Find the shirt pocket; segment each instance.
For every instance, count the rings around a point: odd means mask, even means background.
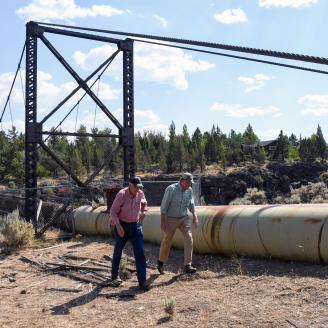
[[[170,208],[171,208],[175,210],[179,210],[181,205],[181,197],[174,197],[171,201]]]
[[[187,208],[188,207],[190,202],[190,198],[188,194],[183,194],[182,203],[182,208],[183,210]]]

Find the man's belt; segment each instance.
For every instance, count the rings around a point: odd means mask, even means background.
[[[187,216],[185,215],[177,217],[169,216],[168,217],[176,219],[181,219]]]
[[[138,223],[138,221],[132,222],[125,222],[127,221],[120,220],[120,223],[127,224],[134,224]]]

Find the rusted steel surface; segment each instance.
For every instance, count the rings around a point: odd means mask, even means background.
[[[244,256],[267,257],[315,262],[328,263],[328,204],[299,204],[295,205],[259,205],[237,206],[201,206],[196,208],[199,219],[199,226],[193,230],[194,246],[195,252],[204,253],[214,253],[229,256]],[[110,225],[108,214],[105,207],[94,209],[88,206],[83,206],[74,211],[75,231],[84,234],[110,234],[112,229]],[[149,242],[160,243],[163,236],[160,226],[160,207],[150,207],[143,224],[144,239]],[[172,245],[179,248],[183,248],[183,239],[181,234],[178,230],[173,240]]]

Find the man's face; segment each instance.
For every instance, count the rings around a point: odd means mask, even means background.
[[[134,186],[136,185],[130,183],[129,185],[129,189],[132,195],[135,196],[140,188],[138,186]]]
[[[180,184],[181,184],[181,186],[184,191],[188,189],[190,186],[191,188],[191,183],[187,180],[182,179]]]

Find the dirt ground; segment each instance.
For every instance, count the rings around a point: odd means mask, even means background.
[[[119,287],[101,286],[80,282],[42,269],[21,260],[22,256],[44,263],[51,262],[58,262],[65,256],[71,255],[110,263],[107,256],[113,254],[113,239],[80,237],[59,243],[56,248],[43,249],[55,244],[47,242],[29,249],[11,252],[4,248],[0,248],[0,328],[29,327],[151,327],[155,326],[170,327],[328,327],[328,267],[319,265],[246,258],[232,259],[215,256],[194,255],[194,263],[199,271],[194,275],[182,274],[183,253],[181,250],[172,250],[165,275],[159,275],[155,269],[148,268],[149,279],[152,283],[150,291],[144,292],[139,290],[135,273]],[[146,244],[145,248],[149,266],[155,265],[159,249],[157,245]],[[175,313],[170,317],[164,310],[164,300],[173,296],[176,301]],[[129,245],[124,252],[133,263],[132,249]],[[110,267],[101,273],[110,277]]]

